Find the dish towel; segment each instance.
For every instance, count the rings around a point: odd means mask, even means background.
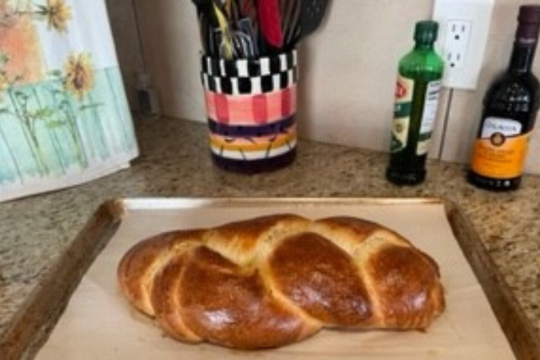
[[[0,0],[0,202],[28,195],[76,185],[107,175],[129,166],[129,162],[139,154],[132,120],[121,76],[104,0]]]

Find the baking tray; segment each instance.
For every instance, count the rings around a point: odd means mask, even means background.
[[[32,359],[41,347],[64,312],[71,296],[84,275],[99,254],[114,236],[127,215],[140,211],[165,213],[179,211],[186,213],[207,209],[210,213],[227,209],[245,209],[245,214],[253,215],[253,208],[264,213],[281,211],[298,212],[325,212],[355,210],[361,208],[410,209],[416,206],[439,206],[443,208],[444,214],[452,232],[476,277],[517,360],[540,360],[540,346],[534,330],[517,303],[507,285],[481,243],[471,224],[456,204],[438,199],[383,199],[379,198],[341,199],[310,198],[250,199],[169,199],[136,198],[138,199],[117,199],[108,201],[100,206],[68,251],[64,254],[51,274],[33,294],[25,311],[20,314],[0,343],[0,353],[3,359]],[[259,353],[256,358],[266,358]],[[368,212],[363,217],[370,217]],[[152,331],[160,332],[155,327]],[[232,353],[226,350],[225,355]],[[433,357],[438,358],[435,351]]]

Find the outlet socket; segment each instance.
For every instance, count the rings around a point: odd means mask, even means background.
[[[472,90],[476,89],[479,75],[482,67],[490,26],[494,0],[435,0],[433,19],[440,24],[440,33],[437,48],[445,61],[445,72],[442,85],[450,88]]]
[[[467,63],[468,50],[472,31],[472,22],[467,20],[447,20],[447,29],[443,43],[443,50],[442,54],[446,62],[446,64],[451,70],[459,69],[463,69],[466,67]]]

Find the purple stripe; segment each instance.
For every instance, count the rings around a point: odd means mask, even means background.
[[[217,122],[211,119],[208,119],[209,128],[211,132],[218,135],[227,136],[264,136],[284,133],[295,124],[294,114],[278,121],[262,125],[245,125],[247,126],[239,125],[229,125]]]

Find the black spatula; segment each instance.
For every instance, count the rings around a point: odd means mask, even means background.
[[[305,38],[314,32],[320,25],[325,15],[329,0],[301,0],[301,39]]]
[[[288,42],[289,47],[293,48],[302,40],[314,32],[321,24],[328,6],[329,0],[291,0],[299,2],[299,17],[296,21],[293,33],[293,40]]]

